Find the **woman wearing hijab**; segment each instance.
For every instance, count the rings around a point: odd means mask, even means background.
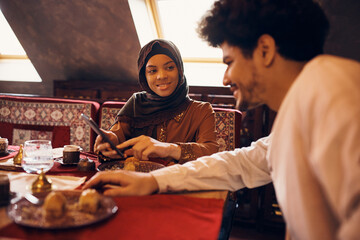
[[[147,160],[151,158],[166,158],[165,165],[173,162],[181,164],[205,155],[210,155],[218,151],[218,146],[216,139],[214,111],[209,103],[192,100],[188,95],[188,87],[184,73],[183,63],[179,50],[171,41],[156,39],[145,45],[140,51],[138,61],[139,83],[144,91],[135,93],[131,97],[119,112],[115,122],[109,131],[105,131],[111,140],[121,149],[126,149],[125,156],[133,156],[141,160]],[[101,142],[101,137],[97,137],[95,145],[95,150],[102,153],[105,157],[115,158],[119,157],[114,150],[109,149],[109,144]]]

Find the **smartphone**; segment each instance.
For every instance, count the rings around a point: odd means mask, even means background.
[[[102,131],[101,130],[97,124],[93,119],[82,113],[81,116],[84,121],[99,135],[100,135],[105,142],[109,143],[112,149],[116,151],[118,155],[122,158],[124,158],[124,156],[122,152],[117,148],[116,147],[110,140],[104,132]]]

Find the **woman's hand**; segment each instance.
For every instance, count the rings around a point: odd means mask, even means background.
[[[157,192],[159,188],[156,180],[151,174],[147,173],[134,172],[128,171],[119,170],[115,171],[109,171],[99,172],[95,175],[88,181],[84,185],[83,189],[92,188],[100,188],[107,184],[116,185],[111,187],[104,190],[103,194],[109,196],[137,196],[148,195]]]
[[[110,144],[106,142],[105,143],[100,135],[98,135],[95,141],[94,147],[94,151],[97,155],[100,151],[104,156],[112,158],[118,158],[120,157],[116,152],[115,150],[111,149]],[[103,130],[101,129],[114,144],[115,145],[117,145],[119,142],[117,137],[116,134],[110,131]]]
[[[154,139],[148,136],[143,135],[138,137],[134,138],[117,145],[117,149],[118,148],[122,149],[132,147],[124,152],[128,156],[132,155],[140,160],[149,160],[149,157],[158,157],[163,158],[170,157],[174,159],[179,160],[181,156],[181,148],[177,144],[161,142]]]

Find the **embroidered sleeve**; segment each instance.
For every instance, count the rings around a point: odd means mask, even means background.
[[[180,146],[181,150],[181,156],[179,160],[179,163],[182,164],[189,161],[194,160],[196,159],[196,155],[195,155],[193,150],[192,148],[192,144],[190,143],[181,143],[177,142],[179,143],[175,143]]]

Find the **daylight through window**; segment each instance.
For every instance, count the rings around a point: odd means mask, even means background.
[[[157,38],[163,38],[172,41],[179,49],[184,61],[185,74],[190,85],[205,86],[222,86],[223,75],[226,67],[222,62],[222,53],[220,49],[211,47],[205,42],[198,37],[196,30],[198,22],[201,18],[211,6],[215,0],[129,0],[130,6],[140,42],[142,46],[151,40]]]

